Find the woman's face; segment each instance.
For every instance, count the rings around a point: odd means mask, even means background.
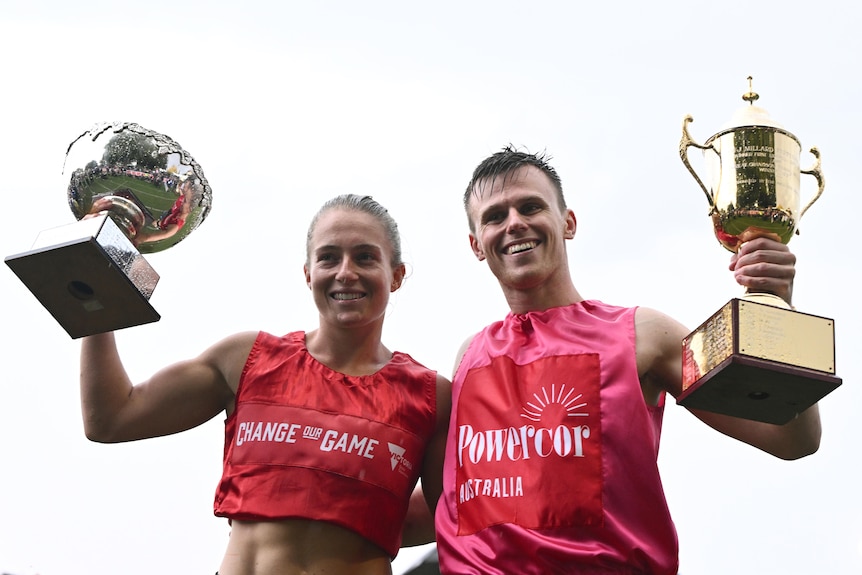
[[[339,208],[333,208],[321,214],[311,236],[308,262],[304,268],[307,284],[311,290],[322,321],[332,323],[341,327],[357,327],[371,323],[383,321],[390,294],[401,286],[405,271],[404,264],[392,268],[392,247],[383,227],[374,216],[361,211]]]

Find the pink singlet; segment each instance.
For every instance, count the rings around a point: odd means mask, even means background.
[[[224,472],[215,496],[215,515],[242,520],[255,521],[301,518],[331,522],[352,530],[385,550],[392,558],[398,553],[408,500],[419,476],[427,442],[436,427],[436,372],[424,367],[407,355],[396,351],[390,361],[373,376],[348,376],[332,370],[315,360],[305,347],[305,333],[297,332],[279,337],[260,332],[249,356],[236,393],[236,408],[225,424]]]
[[[636,367],[634,308],[622,308],[588,300],[573,305],[513,316],[486,328],[473,339],[458,368],[453,383],[453,408],[445,456],[443,494],[435,516],[441,572],[447,574],[675,574],[678,567],[676,532],[668,510],[656,464],[664,400],[656,408],[645,404]]]

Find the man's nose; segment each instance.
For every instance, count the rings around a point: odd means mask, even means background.
[[[526,224],[522,215],[516,208],[513,208],[508,211],[506,222],[506,227],[507,231],[511,231],[520,230],[526,228]]]

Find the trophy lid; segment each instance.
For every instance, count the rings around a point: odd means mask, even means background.
[[[729,123],[725,125],[724,131],[730,130],[740,127],[755,126],[770,127],[785,130],[782,125],[770,117],[769,113],[764,108],[754,105],[754,102],[759,99],[759,95],[752,90],[752,82],[753,78],[749,75],[749,91],[742,95],[742,99],[749,103],[736,110]]]

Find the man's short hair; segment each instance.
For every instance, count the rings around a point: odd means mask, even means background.
[[[513,145],[509,144],[500,151],[493,154],[481,162],[475,169],[463,196],[463,204],[469,220],[471,231],[474,231],[469,209],[471,197],[476,194],[480,194],[482,187],[487,184],[493,186],[498,177],[503,177],[503,183],[520,169],[531,165],[543,172],[552,183],[556,191],[560,209],[564,211],[567,207],[563,193],[561,180],[557,172],[549,163],[552,157],[543,152],[533,153],[516,149]]]

